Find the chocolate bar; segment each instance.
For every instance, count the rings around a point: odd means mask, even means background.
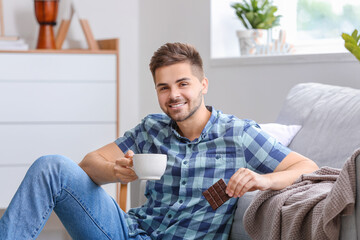
[[[215,210],[228,200],[231,198],[226,193],[226,184],[223,179],[221,179],[203,192],[203,194],[205,198],[209,203],[211,207]]]

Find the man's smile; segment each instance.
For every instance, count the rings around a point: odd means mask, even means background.
[[[175,103],[169,104],[169,107],[174,109],[175,108],[179,108],[185,105],[186,103],[187,102],[184,102],[180,103]]]

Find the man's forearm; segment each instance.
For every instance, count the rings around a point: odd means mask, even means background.
[[[318,167],[314,162],[306,158],[290,166],[286,169],[281,171],[278,171],[268,174],[265,175],[269,180],[271,183],[270,189],[275,190],[279,190],[291,185],[292,184],[303,174],[310,173],[317,170],[319,168]]]
[[[114,167],[115,163],[108,161],[107,161],[100,155],[96,153],[88,153],[84,158],[79,164],[79,165],[88,175],[96,184],[100,185],[117,181],[117,179],[114,174]]]

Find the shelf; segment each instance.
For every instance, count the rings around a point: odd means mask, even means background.
[[[119,40],[117,39],[107,39],[103,40],[97,40],[100,50],[78,49],[60,49],[62,50],[56,49],[33,49],[25,51],[21,50],[20,51],[16,50],[0,50],[0,53],[42,53],[46,54],[47,53],[68,54],[117,54],[119,49]]]
[[[90,50],[92,51],[85,49],[74,49],[56,50],[50,50],[52,49],[45,50],[31,49],[33,50],[23,51],[19,51],[15,50],[9,51],[11,50],[5,50],[7,51],[0,50],[0,53],[37,53],[44,54],[48,53],[65,54],[115,54],[118,52],[115,50]]]

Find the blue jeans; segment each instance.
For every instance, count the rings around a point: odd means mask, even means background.
[[[128,230],[125,218],[125,213],[119,207],[115,200],[108,195],[103,189],[93,182],[83,170],[78,165],[68,158],[58,155],[51,155],[42,157],[35,161],[28,171],[24,179],[3,216],[0,220],[0,240],[10,240],[19,239],[23,240],[36,239],[51,214],[53,209],[73,239],[96,240],[108,239],[119,240],[128,239],[134,240],[151,239],[147,236],[138,236],[132,239],[128,235]]]

